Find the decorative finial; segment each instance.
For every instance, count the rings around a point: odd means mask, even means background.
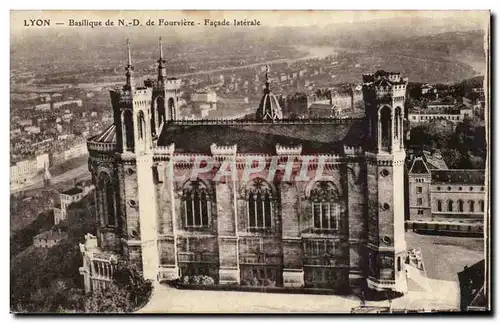
[[[126,44],[127,44],[128,60],[128,65],[126,66],[130,67],[132,66],[131,55],[130,43],[129,39],[127,39]]]
[[[131,90],[134,88],[134,83],[132,74],[134,69],[132,63],[131,57],[131,53],[130,42],[128,38],[126,44],[127,44],[128,62],[126,67],[125,68],[127,72],[126,73],[126,87]]]
[[[157,62],[158,62],[158,81],[164,81],[166,78],[166,70],[164,64],[166,62],[163,57],[163,52],[162,39],[160,35],[159,40],[159,42],[160,56]]]
[[[160,35],[159,40],[160,56],[160,60],[163,61],[163,52],[162,43],[162,39]]]

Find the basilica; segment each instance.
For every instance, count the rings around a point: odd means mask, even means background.
[[[194,275],[209,275],[217,284],[254,285],[274,285],[278,287],[329,289],[336,293],[348,293],[357,289],[405,293],[407,289],[405,269],[406,245],[404,234],[404,163],[403,128],[405,95],[407,82],[399,73],[380,71],[362,76],[366,114],[363,118],[339,119],[334,118],[285,120],[266,74],[262,98],[253,119],[227,120],[181,120],[178,116],[181,80],[168,77],[160,43],[157,77],[137,85],[129,45],[125,85],[110,91],[114,122],[103,133],[88,139],[89,167],[95,187],[97,235],[89,235],[80,247],[84,260],[81,269],[87,291],[101,287],[112,279],[114,258],[122,257],[141,268],[145,278],[161,282]],[[237,175],[245,171],[248,158],[258,157],[268,162],[264,166],[246,176],[215,177],[223,164],[233,165],[230,171]],[[277,169],[275,176],[269,176],[269,168],[275,158],[292,162],[289,172],[317,173],[308,180],[298,180],[283,175],[284,169]],[[194,169],[198,156],[211,161],[211,171],[199,172],[195,178],[174,175]]]

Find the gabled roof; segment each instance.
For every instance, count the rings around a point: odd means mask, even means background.
[[[409,172],[411,174],[430,174],[430,173],[429,169],[424,161],[421,157],[418,157],[414,160]]]
[[[469,267],[466,266],[462,272],[458,272],[458,277],[460,286],[461,294],[461,307],[463,310],[467,310],[467,307],[474,307],[478,308],[487,306],[487,297],[485,293],[485,263],[484,259],[480,261]]]
[[[78,194],[83,193],[83,191],[82,189],[77,187],[72,187],[74,188],[71,188],[67,190],[62,192],[61,194],[68,195],[74,195]]]
[[[427,165],[430,169],[448,169],[448,167],[441,154],[438,152],[431,153],[427,151],[423,151],[424,158]]]
[[[375,81],[374,80],[374,84],[375,86],[384,87],[388,87],[392,85],[393,83],[387,79],[386,78],[382,78]]]

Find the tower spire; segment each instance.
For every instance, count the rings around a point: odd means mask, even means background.
[[[270,66],[266,65],[265,76],[265,92],[268,93],[270,92],[270,85],[268,73],[269,73],[269,67]]]
[[[131,90],[134,88],[133,73],[134,68],[132,64],[131,55],[130,42],[128,38],[126,43],[127,45],[128,62],[125,68],[126,72],[126,87]]]
[[[163,59],[163,52],[162,43],[162,39],[160,35],[159,40],[160,56],[160,63]]]
[[[162,39],[160,35],[159,40],[159,44],[160,56],[158,60],[158,81],[163,81],[166,77],[166,69],[164,65],[166,62],[163,58],[163,52]]]

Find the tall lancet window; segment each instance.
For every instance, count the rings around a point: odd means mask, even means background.
[[[379,134],[380,138],[379,138],[381,146],[380,148],[385,149],[390,149],[391,145],[392,120],[391,115],[391,109],[387,106],[382,108],[379,112],[379,130],[380,128]]]
[[[399,107],[397,107],[395,111],[395,130],[394,134],[396,139],[399,139],[402,135],[401,127],[402,123],[402,117],[401,108]]]
[[[133,150],[134,146],[134,136],[133,119],[131,110],[127,109],[123,112],[122,117],[122,126],[123,124],[122,130],[124,141],[124,148],[126,148],[126,150]]]
[[[165,99],[161,96],[159,96],[156,100],[156,106],[157,110],[158,120],[156,121],[159,127],[166,121],[165,108]]]
[[[175,102],[173,98],[171,96],[168,100],[168,108],[169,118],[170,120],[174,120],[176,119]]]
[[[107,225],[113,226],[116,224],[115,207],[115,194],[113,184],[109,175],[103,172],[100,176],[100,190],[102,198],[102,204],[104,212],[103,214],[104,218],[104,224]]]
[[[310,197],[312,213],[312,228],[315,230],[338,230],[342,207],[342,202],[337,189],[333,183],[328,181],[317,181],[314,185],[310,193]]]
[[[184,224],[186,228],[208,228],[210,223],[211,213],[211,199],[207,188],[203,182],[198,180],[186,183],[183,190],[184,218]]]
[[[270,185],[262,179],[255,179],[248,185],[247,196],[248,224],[248,229],[252,230],[257,229],[265,229],[272,228],[273,212],[273,194]]]
[[[145,120],[143,111],[139,111],[137,117],[138,127],[139,137],[140,139],[144,139],[145,124]]]

